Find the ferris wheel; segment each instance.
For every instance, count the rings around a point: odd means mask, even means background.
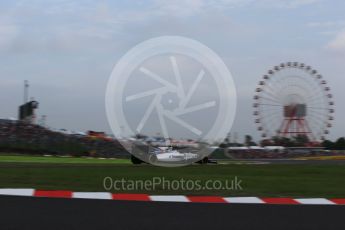
[[[274,136],[287,137],[295,137],[299,135],[303,135],[314,141],[323,140],[332,126],[334,108],[333,96],[331,90],[326,81],[315,69],[303,63],[293,62],[286,62],[274,67],[268,71],[259,82],[257,87],[253,105],[254,109],[255,122],[263,138],[269,138]]]

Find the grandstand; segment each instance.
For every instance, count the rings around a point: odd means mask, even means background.
[[[127,158],[129,155],[118,141],[114,139],[110,139],[98,138],[94,136],[69,134],[53,131],[38,125],[22,121],[4,119],[0,119],[0,152],[11,153],[34,154],[46,155],[44,154],[59,155],[84,156],[112,158]]]

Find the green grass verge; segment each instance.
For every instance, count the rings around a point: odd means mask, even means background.
[[[195,165],[177,168],[165,168],[146,165],[132,165],[124,160],[109,160],[110,163],[103,163],[108,160],[97,159],[69,158],[31,157],[27,158],[22,156],[0,156],[0,188],[31,188],[51,190],[96,191],[104,191],[103,182],[105,176],[120,180],[123,178],[127,180],[151,180],[155,177],[163,177],[167,180],[199,180],[203,183],[208,180],[218,180],[223,181],[233,179],[236,175],[242,182],[242,190],[196,190],[186,191],[181,189],[173,190],[167,190],[160,186],[156,186],[155,190],[149,191],[144,189],[115,191],[114,189],[109,192],[118,193],[176,194],[197,195],[246,196],[277,197],[316,197],[339,198],[345,197],[345,165],[330,165],[286,165],[282,164],[260,165]]]
[[[23,163],[49,163],[70,164],[130,164],[130,160],[128,159],[110,159],[98,158],[76,157],[67,157],[45,156],[35,156],[19,155],[15,155],[11,154],[5,155],[1,154],[3,155],[0,155],[0,163],[8,162]]]

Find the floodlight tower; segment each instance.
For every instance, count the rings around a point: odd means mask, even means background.
[[[24,99],[23,104],[26,104],[28,102],[29,94],[29,84],[28,80],[25,80],[24,83]]]

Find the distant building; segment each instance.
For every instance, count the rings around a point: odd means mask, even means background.
[[[325,148],[323,147],[291,147],[287,148],[287,149],[289,153],[304,154],[317,153],[324,152],[325,150]]]
[[[21,121],[22,121],[33,124],[34,122],[35,124],[35,110],[38,109],[39,103],[36,101],[30,101],[24,104],[19,107],[18,119]]]

